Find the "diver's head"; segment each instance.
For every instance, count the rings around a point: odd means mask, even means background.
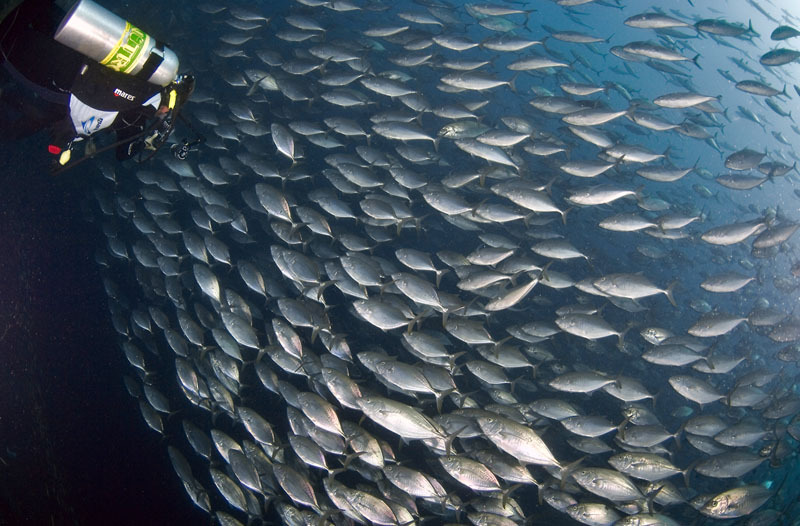
[[[188,100],[195,88],[195,79],[194,75],[188,74],[178,75],[174,82],[178,91],[178,96],[181,104]]]

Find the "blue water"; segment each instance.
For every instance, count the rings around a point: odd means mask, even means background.
[[[2,321],[12,328],[0,343],[8,382],[0,382],[10,401],[0,414],[0,436],[9,449],[2,454],[19,486],[50,487],[35,481],[52,480],[75,510],[60,517],[63,523],[98,524],[107,519],[119,524],[196,524],[205,515],[191,505],[166,457],[164,441],[183,450],[211,498],[212,508],[231,511],[208,478],[208,464],[192,454],[181,432],[180,419],[188,419],[205,429],[218,425],[241,437],[241,428],[189,405],[176,386],[172,353],[160,338],[161,356],[153,360],[158,385],[180,413],[166,420],[165,440],[145,428],[136,402],[123,391],[122,373],[131,373],[118,346],[101,284],[101,275],[114,278],[132,306],[170,305],[148,293],[130,264],[108,257],[102,223],[111,221],[131,248],[139,235],[124,215],[110,220],[98,212],[95,191],[111,197],[135,195],[140,185],[134,174],[143,167],[130,163],[115,168],[117,184],[113,186],[91,162],[55,180],[48,177],[42,136],[6,152],[10,168],[5,178],[13,192],[3,192],[3,246],[8,246],[2,263],[5,298]],[[768,260],[751,257],[749,243],[717,248],[698,239],[710,227],[760,218],[771,208],[786,221],[797,221],[796,171],[747,191],[730,190],[695,171],[674,183],[655,183],[636,176],[634,164],[587,182],[561,174],[555,164],[565,157],[536,158],[517,150],[528,174],[545,182],[557,176],[552,198],[560,207],[572,189],[602,182],[635,189],[673,204],[673,210],[705,217],[685,229],[692,238],[662,242],[639,233],[608,232],[595,225],[613,213],[639,211],[633,199],[570,211],[566,226],[553,226],[590,259],[555,264],[553,268],[577,278],[619,272],[642,272],[660,287],[678,279],[676,310],[661,296],[641,301],[651,310],[637,316],[609,306],[601,314],[618,331],[635,321],[624,355],[612,343],[586,344],[585,340],[564,339],[554,346],[563,365],[578,363],[610,373],[637,377],[657,396],[658,414],[667,429],[677,430],[685,419],[678,411],[699,409],[673,392],[665,378],[679,373],[629,358],[648,347],[635,334],[641,326],[659,325],[680,334],[700,317],[688,304],[702,300],[719,310],[746,316],[760,299],[790,315],[797,307],[797,281],[789,272],[796,260],[792,239]],[[790,97],[777,103],[795,114],[797,64],[770,69],[760,65],[757,58],[774,46],[768,37],[775,25],[744,1],[704,5],[696,0],[693,7],[687,2],[638,2],[623,9],[594,3],[568,10],[549,0],[512,5],[537,10],[528,17],[510,15],[516,37],[541,39],[548,34],[542,26],[584,32],[610,41],[589,46],[546,39],[551,55],[570,63],[577,82],[618,82],[642,104],[666,93],[688,89],[642,64],[626,64],[608,52],[610,46],[656,38],[652,31],[624,26],[624,18],[661,6],[683,20],[718,17],[752,26],[761,35],[750,40],[720,37],[731,49],[706,36],[675,41],[687,58],[699,53],[698,65],[678,66],[696,92],[720,97],[715,126],[707,128],[721,148],[672,132],[651,132],[622,118],[600,127],[620,141],[664,153],[680,168],[696,164],[713,176],[725,174],[724,157],[745,147],[768,152],[769,159],[793,165],[795,152],[775,139],[774,131],[797,143],[793,119],[778,116],[755,96],[737,90],[717,70],[726,70],[739,80],[754,78],[729,60],[740,56],[778,90],[786,84]],[[270,69],[253,56],[258,49],[273,49],[286,58],[308,44],[291,44],[271,37],[289,13],[308,13],[327,29],[325,40],[385,46],[369,52],[373,71],[402,69],[385,60],[400,47],[360,35],[367,27],[401,22],[391,16],[400,11],[426,12],[423,4],[394,2],[383,12],[340,13],[290,2],[227,2],[227,7],[244,6],[273,18],[257,39],[242,46],[251,58],[219,58],[217,35],[236,32],[223,23],[229,14],[209,15],[198,11],[193,1],[164,6],[162,2],[108,3],[104,5],[166,41],[181,56],[183,70],[198,75],[198,93],[213,95],[221,104],[189,103],[183,112],[200,132],[213,138],[214,130],[191,117],[201,107],[231,121],[226,104],[244,99],[247,88],[229,86],[221,77],[252,67]],[[482,93],[448,94],[436,89],[442,70],[422,66],[405,70],[432,105],[488,99],[489,104],[480,110],[483,124],[501,127],[501,116],[519,115],[570,144],[570,159],[594,159],[599,150],[572,137],[557,116],[542,114],[528,104],[535,91],[562,95],[559,84],[568,80],[554,71],[518,75],[515,93],[504,86]],[[742,326],[720,339],[716,352],[750,358],[733,376],[713,379],[721,393],[733,389],[736,376],[759,366],[782,374],[766,388],[775,398],[796,392],[797,365],[776,360],[773,354],[785,344],[769,341],[764,330]],[[267,92],[266,102],[255,105],[260,124],[345,116],[367,125],[371,109],[345,110],[323,102],[292,103],[276,92]],[[795,452],[772,468],[766,463],[745,477],[748,483],[763,483],[783,490],[762,509],[786,510],[782,521],[789,525],[797,513],[798,477]],[[473,233],[460,231],[434,215],[423,221],[424,233],[404,231],[397,244],[433,252],[444,249],[467,253],[480,245]],[[486,326],[496,340],[505,336],[505,325],[536,319],[553,320],[555,307],[575,302],[575,291],[536,288],[536,299],[488,320]],[[397,354],[399,332],[382,333],[341,309],[331,310],[333,324],[345,333],[353,350],[376,343]],[[272,420],[279,435],[286,434],[285,411],[278,396],[264,391],[252,369],[244,368],[242,401]],[[42,491],[32,492],[40,497],[23,506],[19,491],[11,484],[11,520],[0,524],[41,523],[36,504],[61,512],[58,502]],[[449,141],[442,141],[438,153],[450,166],[414,167],[435,181],[455,170],[485,167],[484,161],[470,159]],[[723,270],[733,270],[759,278],[736,294],[709,294],[698,287],[705,278]],[[536,489],[524,488],[513,494],[529,516],[566,523],[570,519],[546,506],[536,506]],[[597,395],[569,398],[587,410],[620,421],[617,401]],[[459,22],[451,30],[478,43],[492,35],[454,2]],[[305,158],[296,170],[317,174],[326,167],[324,151],[298,139]],[[246,143],[283,172],[289,168],[267,135]],[[190,154],[190,166],[235,156],[240,145],[229,141],[227,151],[206,147]],[[247,257],[271,266],[267,247],[229,243],[234,260]],[[287,184],[287,192],[302,204],[308,192],[326,181],[316,174],[314,180]],[[249,170],[239,184],[220,191],[244,210],[240,191],[258,181]],[[716,493],[734,484],[693,475],[695,491]],[[590,96],[620,111],[631,104],[617,90]],[[496,54],[479,48],[460,53],[433,47],[444,58],[491,58]],[[499,56],[487,69],[506,81],[513,76],[504,67],[519,55]],[[685,441],[672,460],[683,468],[698,456]],[[700,516],[686,506],[664,510],[686,524]],[[658,114],[677,124],[698,110],[665,110]],[[421,118],[424,129],[433,135],[446,121],[427,114]],[[185,198],[173,216],[189,225],[192,202]],[[766,130],[738,115],[739,105],[754,112],[765,122]],[[145,169],[171,174],[163,161],[170,154],[164,150]],[[650,260],[637,252],[636,246],[657,247],[668,255]],[[579,456],[561,442],[552,450],[557,458],[573,460]],[[416,193],[413,210],[421,216],[433,212]],[[490,196],[483,188],[464,193],[473,204]],[[459,380],[462,391],[480,388],[480,383],[467,375]],[[427,451],[416,443],[401,455],[424,457]],[[395,144],[376,136],[371,145],[392,151]],[[741,417],[718,402],[707,411]],[[190,275],[184,279],[186,297],[193,297],[196,286]],[[399,107],[380,95],[366,93],[383,107]],[[219,267],[219,274],[243,289],[234,269],[229,276]],[[179,125],[175,138],[192,137],[192,131]],[[352,301],[333,291],[333,306]],[[524,227],[519,223],[508,230],[524,238]],[[48,474],[32,478],[28,464]],[[42,431],[32,443],[26,439],[36,427]],[[451,291],[456,280],[451,274],[443,283]],[[778,17],[779,9],[765,2],[763,7]],[[786,436],[790,450],[796,451],[797,441]],[[519,398],[539,396],[521,389]],[[254,217],[249,228],[263,232]],[[98,270],[95,258],[110,265]],[[340,137],[352,154],[352,141]],[[564,433],[555,424],[548,434]],[[3,421],[28,423],[4,427]],[[378,252],[389,258],[394,248]],[[43,412],[33,413],[36,399]],[[678,30],[695,37],[693,29]],[[540,45],[530,51],[545,54]]]

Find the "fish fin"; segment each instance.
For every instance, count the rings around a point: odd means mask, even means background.
[[[626,417],[617,428],[617,432],[621,439],[622,440],[624,440],[624,435],[625,429],[630,421],[630,420],[631,419]]]
[[[525,226],[527,229],[529,226],[530,220],[535,216],[535,212],[529,212],[531,213],[525,215],[522,219]]]
[[[554,183],[557,179],[558,177],[556,176],[552,178],[542,187],[541,186],[541,191],[544,191],[548,196],[552,197],[552,187]]]
[[[645,185],[641,185],[635,189],[634,192],[634,196],[637,202],[637,204],[641,204],[643,203],[644,195]]]
[[[332,470],[330,475],[331,477],[340,472],[346,471],[349,467],[350,463],[355,459],[365,454],[367,452],[361,451],[355,452],[347,454],[344,460],[342,467]],[[351,440],[347,439],[348,445]]]
[[[533,364],[531,370],[532,379],[535,383],[537,379],[538,368],[543,364],[539,363],[536,363],[538,364]]]
[[[516,83],[516,81],[520,73],[516,73],[511,79],[508,83],[508,85],[511,90],[514,94],[518,94]]]
[[[445,448],[447,456],[452,454],[452,446],[453,442],[463,430],[469,427],[465,425],[460,428],[453,433],[449,434],[445,437]]]
[[[508,504],[510,493],[522,486],[522,483],[516,483],[502,490],[501,497],[502,507],[505,508]]]
[[[323,299],[323,305],[324,303],[324,298],[322,297],[325,290],[326,289],[337,282],[333,281],[335,280],[329,280],[320,284],[317,288],[317,299],[318,301],[322,299]]]
[[[496,349],[503,344],[513,338],[513,336],[509,335],[494,343],[494,349]]]
[[[690,477],[691,473],[696,467],[704,458],[698,458],[689,465],[683,472],[684,483],[686,488],[690,488]]]
[[[408,321],[406,328],[406,334],[408,334],[412,333],[414,325],[418,322],[420,318],[418,317],[422,315],[420,315],[415,317]]]
[[[437,289],[439,288],[440,282],[443,275],[449,272],[449,269],[440,269],[435,271],[435,282]]]
[[[436,392],[435,395],[435,400],[438,414],[442,414],[442,410],[443,402],[444,398],[456,390],[455,388],[451,388],[444,391]]]
[[[649,514],[654,514],[653,502],[655,498],[658,494],[664,487],[665,483],[663,483],[653,488],[653,489],[645,495],[646,499],[647,510]]]
[[[621,350],[624,348],[624,338],[627,333],[634,327],[633,323],[629,323],[623,331],[618,334],[618,339],[619,339],[617,347]]]
[[[672,436],[674,440],[675,444],[675,450],[676,452],[681,450],[682,448],[681,442],[680,440],[680,436],[683,431],[683,427],[681,426]]]
[[[667,298],[672,305],[677,308],[678,306],[674,298],[673,293],[674,287],[680,282],[677,280],[675,280],[669,284],[664,292]]]
[[[549,35],[545,35],[540,41],[540,45],[542,45],[544,49],[548,52],[550,52],[550,50],[548,48],[546,43],[547,41],[550,37]]]
[[[539,280],[544,279],[549,281],[549,278],[547,274],[547,271],[549,268],[554,262],[552,260],[546,264],[539,272],[539,276],[535,279]]]
[[[455,374],[458,369],[460,369],[461,365],[456,365],[454,361],[463,355],[468,351],[461,351],[457,352],[450,356],[449,363],[451,374]],[[458,393],[458,391],[455,392]]]
[[[560,212],[563,224],[566,225],[566,219],[568,212],[569,212],[575,207],[570,207],[565,210],[561,211]]]
[[[659,391],[659,392],[651,396],[652,405],[654,412],[656,409],[657,399],[661,394],[662,391]]]
[[[563,490],[568,478],[582,463],[586,459],[586,455],[577,460],[568,464],[565,466],[558,466],[561,468],[560,475],[560,489]]]

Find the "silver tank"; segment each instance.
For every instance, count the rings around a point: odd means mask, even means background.
[[[156,41],[143,31],[91,0],[79,0],[65,16],[55,34],[55,40],[81,53],[118,72],[134,75],[140,72],[151,55],[163,56],[163,60],[147,80],[151,83],[166,86],[174,80],[178,72],[179,62],[177,55],[166,46],[161,50],[155,48]]]

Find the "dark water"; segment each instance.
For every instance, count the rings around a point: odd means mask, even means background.
[[[93,256],[99,242],[97,226],[86,222],[79,205],[86,199],[87,178],[78,172],[55,178],[49,175],[44,137],[34,137],[16,145],[0,144],[4,164],[0,197],[0,326],[0,460],[0,525],[198,524],[204,517],[192,509],[171,470],[163,443],[139,421],[136,404],[126,393],[121,380],[124,359],[109,320],[106,297]]]

